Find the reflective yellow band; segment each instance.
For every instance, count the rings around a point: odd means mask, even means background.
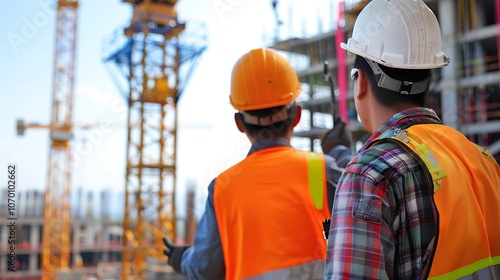
[[[425,143],[420,144],[416,141],[408,136],[408,130],[401,130],[396,132],[393,138],[397,139],[408,145],[411,144],[420,157],[424,162],[432,178],[434,186],[434,193],[441,187],[442,179],[446,177],[446,173],[437,161],[430,149]]]
[[[439,280],[444,279],[457,279],[465,276],[470,275],[480,270],[496,265],[500,265],[500,256],[496,256],[498,257],[487,258],[465,267],[463,267],[452,272],[437,277],[429,278],[434,280],[437,279]]]
[[[494,162],[498,165],[500,165],[493,156],[491,152],[486,148],[477,144],[475,144],[476,148],[482,153],[489,157]]]
[[[420,145],[416,143],[413,140],[409,143],[413,143],[417,152],[428,168],[430,174],[431,174],[434,184],[434,193],[441,187],[441,181],[446,175],[444,170],[439,164],[433,155],[429,148],[425,143]]]
[[[313,202],[316,208],[320,210],[323,209],[324,188],[324,175],[323,158],[321,154],[311,152],[307,152],[306,154],[308,169],[308,178],[310,191]]]

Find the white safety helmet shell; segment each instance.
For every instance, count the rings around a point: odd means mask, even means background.
[[[449,58],[442,52],[441,33],[437,18],[422,0],[373,0],[361,11],[355,22],[352,37],[346,43],[341,43],[341,47],[350,52],[374,61],[384,66],[402,69],[430,69],[443,67],[449,64]]]

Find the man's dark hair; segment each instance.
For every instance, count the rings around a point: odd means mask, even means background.
[[[242,114],[243,113],[239,113],[240,119],[244,128],[251,137],[258,139],[267,139],[279,137],[284,137],[291,128],[292,130],[293,122],[296,113],[297,105],[293,104],[290,108],[286,109],[288,116],[286,120],[277,122],[266,126],[262,126],[246,123]],[[285,106],[279,106],[275,107],[257,110],[245,111],[245,114],[256,117],[261,118],[265,118],[270,116],[284,109]]]
[[[368,62],[362,56],[356,56],[354,67],[363,71],[367,76],[375,98],[380,104],[387,107],[391,107],[396,104],[405,103],[421,107],[425,106],[426,96],[429,85],[424,93],[406,95],[398,92],[383,88],[377,86],[376,78]],[[385,74],[392,78],[400,81],[419,82],[431,77],[431,70],[427,69],[399,69],[387,67],[379,64],[379,66]]]

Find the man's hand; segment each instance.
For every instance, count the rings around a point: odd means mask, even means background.
[[[177,246],[174,245],[168,238],[164,237],[163,240],[164,243],[166,247],[163,252],[169,259],[170,260],[172,253],[175,249]]]
[[[323,153],[327,154],[335,147],[339,145],[344,145],[351,148],[352,142],[352,137],[350,132],[347,128],[346,125],[340,117],[337,117],[335,121],[335,126],[324,135],[321,140],[321,145]]]
[[[185,250],[189,248],[189,246],[178,246],[171,242],[168,238],[164,237],[163,241],[166,247],[163,252],[168,258],[168,264],[173,267],[176,272],[182,273],[181,266],[182,254],[183,254]]]

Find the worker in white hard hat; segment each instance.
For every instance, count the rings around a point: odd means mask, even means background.
[[[193,246],[177,246],[165,238],[165,254],[169,257],[168,262],[177,271],[192,279],[322,279],[326,254],[326,243],[324,239],[322,221],[329,218],[336,183],[343,169],[338,165],[343,162],[344,166],[352,157],[351,144],[344,135],[345,131],[332,130],[332,134],[340,137],[328,137],[323,144],[331,149],[330,153],[338,159],[326,155],[294,149],[290,143],[294,128],[300,121],[302,107],[294,102],[301,91],[301,85],[294,70],[285,57],[271,49],[261,48],[248,51],[234,64],[231,80],[230,104],[237,110],[233,118],[239,131],[246,134],[252,145],[246,158],[217,176],[209,186],[205,213],[201,219],[196,232]]]
[[[354,25],[352,37],[340,46],[356,57],[351,75],[354,86],[355,107],[363,124],[372,134],[347,166],[338,184],[332,212],[324,279],[500,279],[500,167],[487,150],[471,142],[457,130],[444,125],[434,111],[425,107],[425,98],[431,82],[431,69],[442,68],[450,62],[442,51],[440,27],[434,14],[422,0],[372,0],[360,13]]]

